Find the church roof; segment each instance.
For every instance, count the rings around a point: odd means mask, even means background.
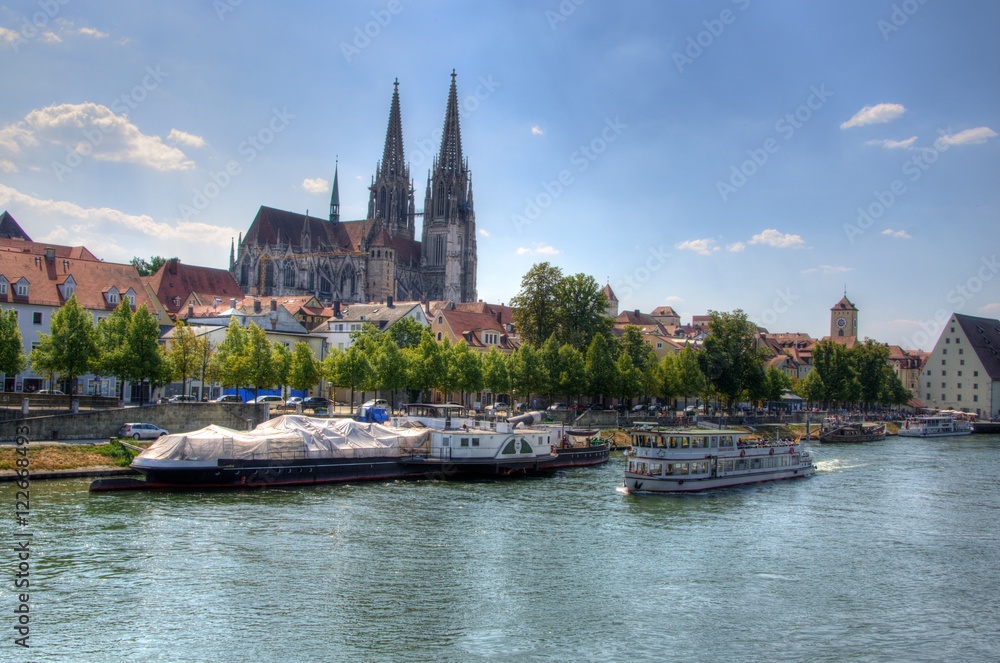
[[[5,210],[0,216],[0,238],[9,239],[18,239],[30,242],[31,238],[26,234],[9,212]]]
[[[351,224],[363,224],[360,221],[334,224],[328,220],[302,214],[261,206],[245,237],[245,243],[249,245],[274,245],[281,244],[291,246],[294,252],[303,252],[302,239],[305,232],[310,238],[310,251],[354,251],[361,242],[353,243],[350,234],[345,227]],[[360,227],[357,236],[360,240]]]

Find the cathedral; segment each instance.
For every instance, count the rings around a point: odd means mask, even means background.
[[[402,127],[397,79],[394,86],[383,154],[371,182],[367,218],[341,222],[337,168],[334,175],[328,219],[261,206],[248,231],[231,250],[229,270],[245,293],[271,297],[314,296],[324,304],[397,300],[451,300],[457,302],[476,302],[477,247],[471,176],[462,152],[455,71],[452,72],[440,149],[428,177],[422,213],[415,208],[413,180],[404,158]],[[421,239],[416,241],[415,219],[422,216]]]

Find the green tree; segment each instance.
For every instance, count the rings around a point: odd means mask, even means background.
[[[197,351],[199,358],[201,377],[201,387],[203,400],[207,397],[208,393],[206,390],[207,381],[214,381],[214,377],[209,370],[211,358],[214,353],[215,348],[207,335],[205,335],[197,338]]]
[[[483,358],[483,372],[484,386],[496,396],[509,393],[511,389],[511,382],[506,357],[494,345],[486,354]]]
[[[381,387],[390,391],[390,408],[394,407],[396,402],[395,395],[397,390],[405,389],[408,384],[408,370],[407,357],[405,353],[390,336],[386,335],[375,359],[375,367]]]
[[[791,378],[783,371],[774,366],[770,366],[766,373],[766,387],[765,400],[771,403],[780,404],[785,391],[792,388]]]
[[[198,347],[198,340],[192,328],[181,321],[176,321],[172,341],[167,349],[167,353],[172,371],[171,379],[182,381],[182,394],[188,394],[187,379],[195,374],[201,364],[201,354]]]
[[[336,362],[337,380],[337,385],[351,389],[351,411],[353,414],[355,399],[355,390],[365,391],[370,387],[376,375],[374,367],[362,346],[352,344],[349,348],[346,349]]]
[[[866,410],[871,406],[880,402],[888,387],[888,375],[893,372],[886,373],[890,351],[888,346],[877,342],[872,339],[866,339],[864,343],[855,346],[850,352],[854,370],[860,389],[860,399]]]
[[[398,320],[387,329],[386,333],[395,343],[399,349],[411,348],[416,347],[419,343],[424,326],[414,319],[410,317],[405,317]]]
[[[548,374],[539,351],[529,344],[524,344],[514,353],[509,356],[509,369],[512,387],[512,392],[516,397],[519,393],[525,402],[529,402],[531,394],[540,393],[545,388],[548,381]]]
[[[823,382],[822,378],[817,370],[813,369],[807,373],[804,377],[795,382],[792,389],[794,393],[802,398],[808,403],[821,403],[825,398],[827,389]]]
[[[23,371],[27,364],[27,359],[23,350],[23,340],[19,330],[17,314],[13,309],[0,312],[0,372],[8,376],[13,376]]]
[[[617,382],[617,367],[613,355],[608,346],[608,341],[606,336],[602,334],[596,334],[587,349],[586,358],[587,388],[589,396],[596,399],[615,393]]]
[[[687,345],[676,356],[676,363],[678,379],[678,394],[684,396],[684,406],[687,407],[688,397],[695,397],[706,392],[708,388],[708,381],[701,367],[698,351],[692,346]]]
[[[563,372],[562,362],[560,354],[560,345],[556,338],[556,334],[552,334],[539,349],[540,359],[545,369],[547,379],[541,392],[550,397],[559,391],[558,385],[561,373]]]
[[[163,347],[159,343],[160,328],[156,317],[143,305],[131,316],[126,337],[126,344],[130,355],[126,373],[122,378],[138,384],[147,382],[152,386],[164,383],[169,379],[170,366]],[[144,402],[144,395],[140,395],[140,403]]]
[[[556,381],[556,393],[565,396],[568,400],[572,397],[577,397],[586,390],[587,379],[586,360],[582,352],[566,342],[559,350],[559,364],[560,372]]]
[[[259,396],[259,389],[273,387],[277,382],[276,368],[273,361],[272,348],[266,337],[266,332],[254,323],[250,323],[247,332],[244,353],[246,369],[247,384],[254,388],[255,399]]]
[[[422,333],[420,342],[417,347],[412,349],[408,364],[410,368],[409,385],[414,389],[426,393],[428,401],[430,396],[430,390],[440,387],[446,380],[447,365],[441,346],[435,339],[429,328],[425,328]]]
[[[817,372],[825,388],[822,400],[826,403],[837,403],[841,405],[857,401],[860,397],[860,384],[857,379],[850,352],[845,346],[837,343],[830,339],[824,339],[814,346],[813,355],[813,371]]]
[[[449,361],[449,372],[453,373],[452,383],[462,396],[462,404],[466,406],[466,393],[476,392],[482,389],[484,380],[482,362],[480,353],[470,349],[463,338],[457,343],[451,346]]]
[[[511,299],[510,304],[513,309],[513,318],[518,331],[524,343],[540,346],[552,334],[558,329],[559,315],[557,308],[557,289],[563,275],[560,269],[547,262],[534,265],[521,280],[521,288],[517,295]]]
[[[55,376],[58,372],[58,368],[54,357],[52,340],[50,336],[43,333],[39,333],[39,340],[37,344],[31,351],[29,357],[29,361],[33,371],[39,375],[46,376],[50,384],[55,384]]]
[[[68,301],[53,314],[50,326],[51,348],[51,357],[56,369],[70,384],[70,393],[77,394],[77,378],[89,372],[98,355],[95,330],[92,315],[82,308],[73,294]]]
[[[679,354],[667,354],[657,364],[655,389],[654,393],[665,402],[669,403],[683,393]]]
[[[561,278],[556,284],[554,291],[556,308],[555,313],[560,339],[571,344],[580,349],[588,348],[591,340],[595,334],[606,334],[610,330],[612,322],[606,315],[608,302],[602,288],[593,277],[580,273]]]
[[[882,393],[880,395],[879,401],[885,404],[895,406],[899,406],[907,404],[913,396],[905,386],[894,370],[887,364],[885,367],[886,374]]]
[[[747,320],[746,314],[738,309],[732,312],[724,312],[710,311],[709,334],[704,342],[702,351],[699,357],[701,368],[712,388],[725,398],[727,409],[731,411],[733,405],[752,383],[756,385],[760,374],[759,370],[762,358],[757,348],[757,326]]]
[[[292,350],[288,373],[288,386],[295,390],[307,391],[313,388],[321,379],[321,371],[319,363],[309,345],[303,341],[298,341],[294,345]]]
[[[623,349],[619,354],[616,364],[616,390],[622,404],[626,403],[639,394],[639,390],[641,386],[641,374],[639,370],[633,363],[627,351]]]
[[[282,389],[282,398],[287,401],[287,388],[292,360],[292,351],[282,343],[273,342],[271,352],[275,383]]]
[[[240,389],[250,384],[246,354],[245,350],[248,338],[247,330],[241,327],[235,315],[230,320],[224,340],[220,343],[210,361],[211,370],[224,387]]]
[[[140,257],[134,257],[130,262],[137,270],[140,276],[153,276],[168,260],[160,256],[154,256],[148,261]]]

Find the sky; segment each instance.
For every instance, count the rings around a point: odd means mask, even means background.
[[[39,0],[0,4],[0,203],[34,240],[86,247],[107,262],[164,255],[188,264],[227,268],[231,243],[250,226],[260,205],[325,217],[337,166],[343,220],[363,218],[369,185],[383,148],[394,80],[398,79],[405,149],[421,210],[428,168],[439,147],[451,72],[456,70],[464,154],[472,172],[477,230],[479,299],[508,303],[531,265],[544,261],[611,285],[624,310],[672,306],[687,323],[693,314],[741,309],[767,330],[829,335],[830,308],[845,294],[859,309],[859,336],[930,350],[950,312],[1000,319],[1000,39],[1000,2],[959,0],[845,0],[799,3],[753,0],[599,2],[595,0],[480,2],[397,0],[346,3],[221,0],[122,3]]]

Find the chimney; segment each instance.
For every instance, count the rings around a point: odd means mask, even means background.
[[[333,312],[334,317],[340,317],[341,304],[339,300],[335,301],[334,300],[333,306],[334,314]]]
[[[496,315],[496,319],[498,323],[502,325],[502,312],[497,310]]]
[[[638,318],[639,318],[640,314],[640,310],[639,309],[635,309],[634,312],[635,317]]]
[[[272,312],[276,312],[277,310],[277,301],[275,298],[271,298],[270,303],[270,311]]]
[[[235,298],[231,298],[230,301],[230,308],[235,310],[237,301]]]
[[[391,295],[386,297],[386,306],[389,308],[393,308],[393,298]]]
[[[254,299],[254,305],[253,307],[254,313],[259,313],[263,310],[262,309],[261,303],[259,299]]]
[[[55,249],[51,247],[46,247],[44,250],[44,256],[47,261],[53,262],[55,258]]]
[[[176,275],[177,271],[178,259],[175,258],[168,261],[168,273],[172,275]]]

